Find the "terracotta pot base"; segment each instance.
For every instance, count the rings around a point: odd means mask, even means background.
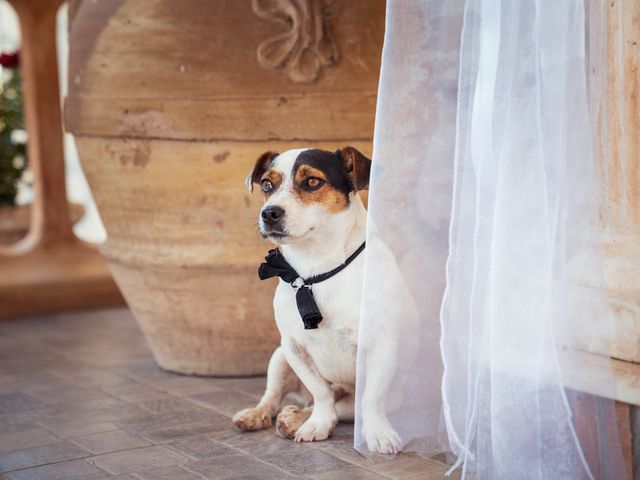
[[[110,262],[110,268],[138,322],[160,367],[170,371],[187,374],[231,376],[264,374],[266,370],[269,358],[279,341],[279,337],[271,311],[273,284],[260,284],[255,273],[255,268],[229,269],[223,274],[220,268],[160,268],[147,266],[143,269]]]

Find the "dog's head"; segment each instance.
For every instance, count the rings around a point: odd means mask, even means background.
[[[316,149],[290,150],[282,153],[266,152],[257,159],[255,166],[246,181],[248,189],[253,192],[253,184],[259,185],[264,197],[264,203],[259,216],[259,226],[262,236],[280,244],[288,244],[303,240],[313,232],[331,232],[333,227],[343,221],[356,192],[368,188],[371,161],[353,147],[346,147],[333,152]]]

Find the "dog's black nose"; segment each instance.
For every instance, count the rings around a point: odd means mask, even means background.
[[[271,226],[275,225],[284,215],[285,211],[284,209],[278,206],[268,206],[262,210],[261,215],[263,222],[268,225]]]

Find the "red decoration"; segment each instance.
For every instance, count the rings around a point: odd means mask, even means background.
[[[0,54],[0,65],[4,68],[14,68],[18,67],[19,63],[19,52],[9,54],[3,53]]]

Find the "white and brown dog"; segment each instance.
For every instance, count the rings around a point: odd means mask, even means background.
[[[239,411],[233,418],[234,424],[244,432],[270,427],[285,394],[297,394],[308,407],[302,408],[293,405],[285,406],[277,416],[276,429],[281,436],[300,442],[324,440],[329,437],[338,420],[353,421],[356,373],[356,355],[363,277],[364,255],[357,255],[365,240],[366,210],[356,191],[368,188],[371,161],[354,148],[347,147],[335,152],[312,149],[290,150],[280,154],[268,152],[260,156],[247,180],[247,186],[252,192],[254,183],[261,187],[265,201],[259,217],[260,234],[279,245],[279,252],[302,280],[330,272],[350,261],[346,267],[331,277],[312,285],[312,297],[323,317],[317,328],[304,326],[296,296],[301,284],[280,279],[274,298],[275,319],[281,336],[281,345],[273,354],[269,364],[266,391],[257,406]],[[388,386],[394,371],[391,366],[368,373],[367,384],[362,400],[363,433],[369,449],[379,453],[398,453],[401,441],[384,414],[384,391]]]

